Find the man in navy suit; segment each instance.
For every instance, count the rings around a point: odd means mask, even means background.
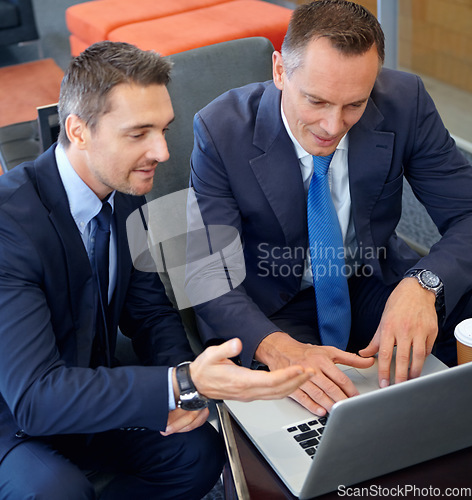
[[[127,216],[145,203],[144,195],[151,189],[157,165],[169,157],[164,133],[175,116],[166,86],[169,80],[170,64],[153,52],[144,52],[128,44],[103,42],[93,45],[71,63],[62,83],[59,108],[61,126],[59,142],[34,161],[17,167],[0,178],[0,498],[92,499],[96,494],[84,471],[110,471],[116,474],[101,496],[107,499],[200,499],[215,483],[220,474],[224,458],[221,440],[207,420],[207,398],[246,399],[284,397],[309,378],[310,371],[297,366],[271,374],[254,373],[229,361],[241,351],[241,343],[236,339],[205,351],[194,360],[179,317],[171,305],[156,273],[145,273],[133,268],[126,232]],[[92,269],[102,229],[96,216],[104,210],[112,213],[109,240],[104,254],[109,262],[108,280],[102,293]],[[113,360],[118,326],[132,340],[135,352],[145,366],[115,366]]]
[[[379,386],[390,384],[390,365],[396,345],[396,383],[419,375],[426,356],[433,351],[446,358],[447,347],[453,347],[452,329],[460,319],[471,315],[472,263],[472,170],[443,125],[433,103],[418,76],[381,68],[384,60],[384,35],[375,17],[358,4],[341,0],[323,0],[300,6],[294,12],[281,51],[273,54],[273,82],[259,83],[228,91],[198,113],[194,122],[195,143],[191,161],[191,181],[205,225],[229,225],[238,229],[244,250],[246,279],[228,293],[196,307],[200,333],[208,340],[238,336],[243,340],[242,365],[260,362],[271,370],[296,363],[314,368],[316,375],[291,396],[315,413],[322,415],[337,401],[358,393],[351,381],[336,366],[336,362],[363,368],[372,364],[371,356],[379,354]],[[347,350],[322,343],[318,319],[318,298],[312,267],[325,247],[309,249],[307,198],[316,157],[326,157],[334,152],[328,171],[329,190],[341,233],[344,264],[341,272],[346,280],[349,294],[341,304],[350,308],[351,325],[344,334]],[[438,227],[443,238],[422,258],[397,237],[395,229],[401,217],[402,187],[406,178]],[[188,287],[199,274],[195,268],[188,276]]]

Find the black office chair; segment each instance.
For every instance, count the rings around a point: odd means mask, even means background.
[[[0,45],[7,45],[16,44],[29,41],[38,40],[39,38],[34,12],[32,4],[32,0],[0,0]]]
[[[168,89],[172,100],[175,116],[175,120],[166,135],[170,155],[170,159],[158,167],[153,189],[147,196],[148,201],[188,188],[190,171],[190,158],[193,147],[193,120],[195,113],[221,94],[230,89],[254,82],[269,80],[272,76],[272,58],[273,47],[270,41],[261,37],[253,37],[220,43],[195,49],[172,55],[168,57],[174,64]],[[191,308],[179,310],[193,350],[198,353],[203,349],[197,331],[194,314]],[[175,299],[168,275],[164,272],[160,275],[170,298],[175,303]],[[186,244],[180,239],[175,239],[175,245]],[[186,227],[186,220],[181,223]]]
[[[52,145],[57,139],[59,132],[59,121],[57,108],[57,104],[52,104],[37,108],[38,114],[37,119],[8,125],[0,128],[0,164],[4,172],[6,172],[22,162],[33,160]]]
[[[6,172],[22,162],[34,160],[39,154],[39,134],[36,120],[22,122],[0,127],[0,165],[5,173]]]
[[[55,142],[56,142],[60,132],[59,117],[57,103],[56,103],[45,106],[37,107],[38,114],[37,118],[39,146],[39,154],[45,151]]]

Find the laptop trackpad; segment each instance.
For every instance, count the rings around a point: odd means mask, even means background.
[[[345,373],[352,381],[356,387],[360,394],[366,393],[375,390],[379,389],[378,380],[378,367],[377,362],[371,367],[364,369],[359,369],[351,367],[346,365],[338,364],[337,367]]]

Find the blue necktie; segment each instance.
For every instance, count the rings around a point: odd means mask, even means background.
[[[91,261],[93,273],[95,278],[98,292],[98,302],[94,351],[92,359],[92,365],[110,365],[110,358],[108,338],[109,322],[108,299],[109,275],[110,222],[111,224],[112,207],[108,202],[104,202],[101,211],[95,216],[96,226],[95,237]]]
[[[308,193],[307,212],[310,251],[320,336],[323,345],[331,345],[345,350],[349,338],[351,318],[349,294],[347,280],[343,273],[345,269],[344,250],[342,235],[336,211],[331,197],[327,173],[333,154],[325,157],[319,156],[313,156],[314,170]]]

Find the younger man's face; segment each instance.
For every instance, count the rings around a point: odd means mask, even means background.
[[[85,131],[86,145],[84,151],[86,156],[79,175],[99,197],[103,198],[113,190],[132,195],[144,195],[151,190],[157,165],[169,159],[169,154],[165,137],[165,133],[174,116],[172,105],[167,89],[164,85],[156,85],[142,86],[134,84],[119,84],[110,93],[109,98],[108,112],[101,116],[93,130],[87,127]]]

